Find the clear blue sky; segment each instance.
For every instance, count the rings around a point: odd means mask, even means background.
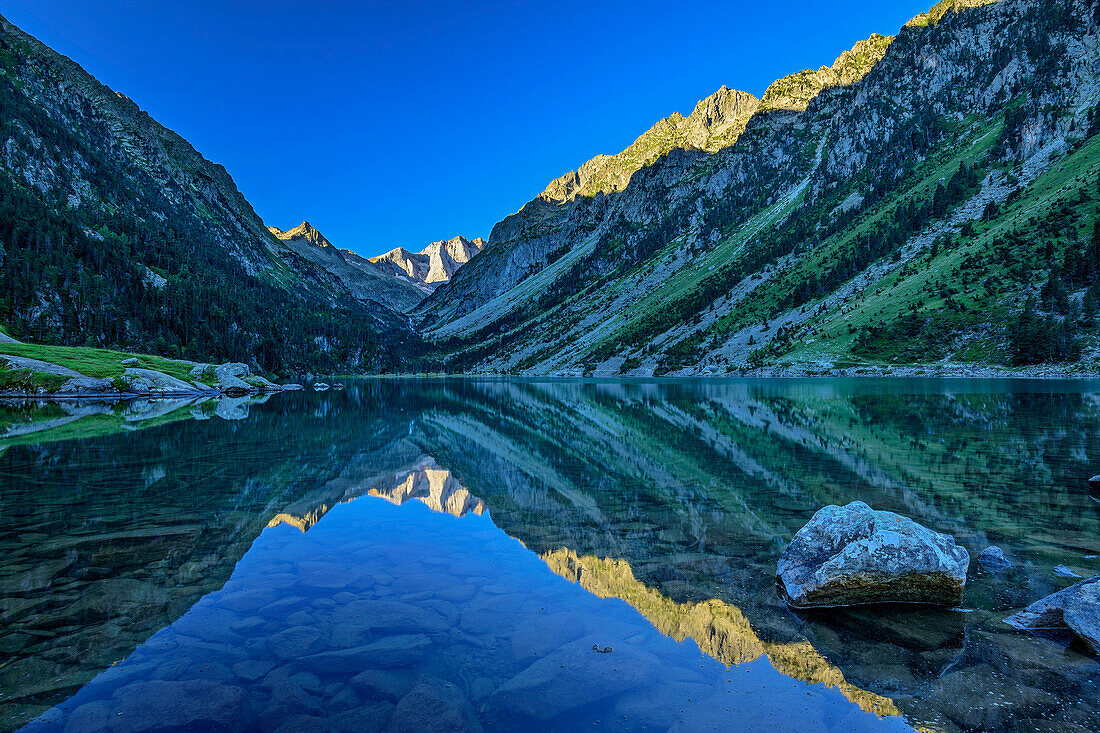
[[[206,157],[225,166],[266,223],[287,229],[306,218],[337,245],[371,256],[399,245],[414,248],[454,235],[487,236],[494,223],[523,205],[552,179],[598,153],[617,153],[658,119],[677,110],[684,113],[723,84],[760,95],[772,80],[787,73],[832,62],[840,52],[874,32],[892,34],[934,0],[707,2],[701,0],[609,2],[486,0],[478,2],[231,0],[0,0],[0,13],[132,99],[163,124],[184,136]]]

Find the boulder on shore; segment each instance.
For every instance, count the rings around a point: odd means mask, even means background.
[[[249,366],[242,363],[227,363],[214,367],[214,373],[220,390],[227,394],[255,392],[254,387],[243,380],[250,374]]]
[[[777,569],[777,583],[781,596],[794,608],[832,607],[887,603],[911,603],[956,606],[961,602],[970,560],[969,552],[955,544],[954,537],[933,531],[901,515],[872,509],[865,503],[857,501],[842,507],[833,505],[821,509],[795,536],[780,558]]]
[[[1095,575],[1037,601],[1021,611],[1005,619],[1006,623],[1021,630],[1032,631],[1048,629],[1069,630],[1087,644],[1093,653],[1100,654],[1100,575]]]

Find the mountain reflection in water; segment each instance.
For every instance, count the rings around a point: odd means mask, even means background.
[[[120,434],[99,423],[80,438],[79,421],[0,439],[3,513],[0,523],[0,714],[11,728],[59,701],[42,723],[79,703],[101,712],[172,681],[178,710],[191,695],[223,695],[223,711],[269,730],[278,715],[323,715],[335,725],[335,696],[346,711],[369,707],[383,726],[401,710],[434,700],[492,730],[524,724],[551,729],[614,719],[618,728],[755,724],[797,728],[903,725],[939,730],[1033,729],[1043,718],[1086,730],[1098,728],[1096,663],[1062,640],[1028,637],[999,623],[1004,614],[1070,582],[1049,572],[1062,563],[1083,575],[1096,573],[1097,504],[1083,483],[1100,460],[1100,407],[1092,390],[1079,385],[989,382],[874,382],[542,383],[458,381],[360,381],[344,393],[279,395],[269,402],[226,410],[169,410],[145,430]],[[774,597],[774,562],[790,537],[819,506],[859,498],[955,535],[972,553],[998,543],[1018,567],[997,577],[972,564],[964,613],[907,608],[793,615]],[[306,658],[386,642],[420,647],[385,694],[351,681],[351,670],[307,669]],[[359,639],[333,639],[334,613],[358,601],[364,610],[395,602],[441,615],[442,626],[371,628]],[[608,695],[588,701],[569,687],[590,685],[603,657],[623,667],[654,668],[673,693],[658,694],[630,676],[596,682]],[[228,595],[274,593],[306,599],[299,604],[247,616],[218,604]],[[275,656],[269,639],[302,627],[322,635],[285,659]],[[502,565],[492,594],[461,597]],[[530,702],[549,691],[581,703],[539,707]],[[222,624],[199,620],[217,609],[240,617]],[[8,408],[11,423],[35,422],[26,408]],[[343,566],[346,586],[319,588],[317,578],[339,578]],[[191,678],[220,686],[217,691],[184,688]],[[227,628],[225,638],[202,640],[207,629]],[[597,656],[591,644],[613,645],[615,652]],[[284,706],[264,717],[277,693]],[[539,643],[515,641],[520,629]],[[86,688],[81,685],[125,656]]]

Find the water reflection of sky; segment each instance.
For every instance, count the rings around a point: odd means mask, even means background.
[[[782,673],[797,715],[820,692],[887,715],[900,709],[910,724],[943,732],[1033,729],[1043,720],[1060,720],[1072,729],[1100,730],[1099,665],[1065,638],[1024,635],[1002,623],[1004,616],[1074,581],[1051,572],[1061,564],[1084,576],[1100,571],[1100,505],[1084,481],[1100,467],[1100,403],[1094,385],[976,380],[869,380],[550,383],[494,380],[363,380],[338,393],[285,393],[261,405],[186,405],[166,414],[164,405],[121,405],[102,411],[34,405],[0,407],[17,431],[0,441],[0,729],[16,727],[69,697],[107,668],[107,678],[134,669],[133,651],[224,584],[258,536],[244,569],[280,531],[316,543],[332,517],[387,500],[407,511],[462,514],[478,528],[482,512],[493,515],[488,530],[520,541],[537,572],[522,587],[569,582],[558,604],[572,614],[580,602],[624,606],[628,617],[703,652],[703,669],[720,661]],[[252,613],[221,625],[208,621],[190,646],[221,633],[248,658],[215,661],[228,645],[209,647],[205,679],[174,687],[179,699],[164,699],[170,669],[151,689],[132,686],[85,711],[81,726],[123,726],[114,705],[136,704],[161,688],[161,709],[183,709],[191,697],[253,715],[263,731],[292,712],[333,722],[340,707],[387,720],[410,693],[423,709],[430,699],[461,716],[487,705],[496,689],[576,637],[517,657],[504,630],[486,643],[398,626],[377,632],[424,649],[424,657],[397,669],[382,697],[366,697],[363,677],[346,694],[322,674],[299,669],[294,684],[270,678],[268,631],[313,646],[312,633],[286,626],[312,627],[311,606],[291,609],[282,622]],[[882,608],[793,614],[774,595],[775,562],[789,538],[822,506],[856,498],[952,534],[972,554],[997,543],[1016,566],[1007,573],[989,573],[972,561],[963,612]],[[467,537],[441,542],[425,533],[457,518],[424,516],[406,534],[423,538],[408,557],[472,559]],[[684,715],[650,690],[638,687],[590,703],[604,717],[636,692]],[[745,676],[744,700],[781,698],[774,684]],[[454,587],[438,591],[460,617],[464,600]],[[539,616],[515,623],[539,637]],[[304,573],[293,556],[279,575]],[[277,692],[286,704],[261,719]],[[418,605],[413,591],[401,591],[403,607]],[[704,697],[684,694],[697,714]],[[103,695],[103,678],[82,695]],[[809,696],[790,679],[815,683]],[[409,544],[400,536],[377,546]],[[380,598],[362,599],[379,613]],[[654,651],[664,671],[667,653]]]
[[[659,632],[640,612],[620,599],[598,597],[552,572],[544,560],[498,529],[487,515],[449,516],[416,501],[400,506],[367,496],[335,507],[305,533],[285,524],[266,529],[237,566],[226,587],[203,598],[193,609],[28,728],[32,730],[127,730],[171,726],[277,729],[287,723],[300,730],[316,724],[338,730],[431,730],[444,721],[459,729],[577,730],[581,727],[617,730],[908,730],[902,719],[866,713],[834,688],[797,681],[775,670],[766,655],[730,668],[702,652],[692,639],[681,643]]]

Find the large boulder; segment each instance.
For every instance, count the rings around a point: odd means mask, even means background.
[[[124,376],[128,384],[127,392],[143,395],[151,394],[156,395],[164,394],[171,395],[192,395],[201,393],[194,385],[172,376],[155,370],[131,367],[124,370]]]
[[[913,603],[954,606],[961,602],[970,560],[969,552],[955,544],[954,537],[933,531],[901,515],[872,509],[865,503],[857,501],[842,507],[833,505],[820,509],[796,535],[778,562],[777,581],[779,591],[789,605],[798,608],[847,606],[886,603]]]
[[[118,392],[111,380],[99,378],[85,377],[70,378],[54,394],[63,395],[94,395],[117,394]]]
[[[1023,630],[1032,631],[1048,629],[1069,630],[1085,642],[1094,653],[1100,654],[1100,575],[1095,575],[1037,601],[1021,611],[1005,619],[1007,624]]]
[[[227,363],[215,367],[214,373],[221,391],[231,394],[236,393],[247,393],[255,391],[254,387],[243,379],[251,374],[248,365],[241,363]]]

